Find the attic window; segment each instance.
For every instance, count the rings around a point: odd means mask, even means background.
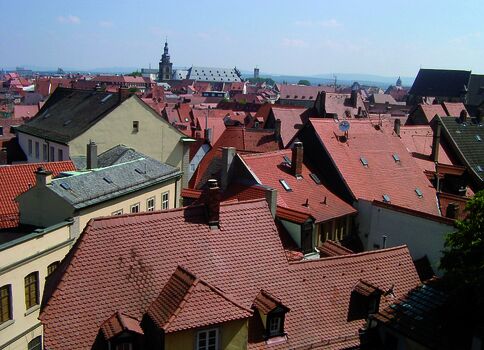
[[[292,164],[291,160],[286,156],[283,156],[284,161],[286,165],[290,167]]]
[[[101,103],[103,103],[107,101],[108,99],[112,97],[112,94],[108,94],[108,95],[104,97],[101,101]]]
[[[139,121],[133,121],[133,133],[137,133],[139,130]]]
[[[284,179],[280,179],[279,181],[283,187],[287,192],[292,192],[292,189],[291,188]]]
[[[395,162],[400,162],[400,158],[399,158],[398,154],[394,153],[392,156]]]
[[[113,183],[112,179],[108,176],[104,176],[106,177],[103,177],[103,180],[108,183],[111,184]]]
[[[312,173],[309,174],[311,175],[309,175],[313,181],[317,184],[321,184],[321,182],[319,178],[316,174]]]
[[[368,162],[366,158],[362,157],[360,157],[360,160],[362,164],[364,167],[368,167]]]
[[[383,201],[386,203],[390,203],[391,201],[391,199],[389,195],[387,194],[383,194]]]
[[[418,197],[418,198],[422,198],[423,196],[423,192],[418,188],[416,188],[415,191]]]
[[[63,189],[68,190],[72,189],[71,188],[69,184],[64,182],[63,181],[60,185]]]
[[[313,99],[313,96],[309,96],[309,99]]]
[[[481,140],[482,142],[482,137],[481,139],[480,135],[475,135],[475,139],[480,142]]]

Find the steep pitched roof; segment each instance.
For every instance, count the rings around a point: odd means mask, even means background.
[[[304,112],[305,112],[305,109],[297,108],[280,108],[276,106],[272,106],[272,112],[276,120],[278,119],[281,120],[281,139],[285,148],[290,142],[294,136],[302,127],[306,123],[308,119]]]
[[[338,129],[338,124],[332,120],[322,119],[309,119],[323,145],[341,176],[341,179],[356,199],[363,199],[369,201],[387,199],[393,204],[432,214],[439,215],[436,199],[436,192],[398,136],[382,131],[385,126],[373,125],[369,120],[355,120],[351,122],[348,138],[343,137],[343,133]],[[420,197],[417,193],[417,189],[423,193]]]
[[[18,204],[15,200],[16,197],[28,190],[31,186],[35,185],[36,180],[34,172],[40,167],[42,167],[49,171],[53,172],[53,176],[57,176],[61,172],[77,170],[72,161],[62,161],[60,162],[34,163],[0,166],[0,193],[2,193],[2,199],[0,202],[0,228],[12,228],[18,226],[19,214]]]
[[[420,69],[414,82],[409,92],[410,95],[436,97],[460,97],[465,94],[469,85],[469,80],[471,75],[471,71],[436,69]]]
[[[467,100],[467,104],[473,106],[478,106],[484,102],[484,75],[472,74],[471,75],[468,88]]]
[[[185,269],[179,266],[175,271],[163,288],[161,292],[149,307],[146,313],[155,323],[158,327],[168,333],[194,328],[201,327],[249,317],[253,314],[251,310],[240,305],[220,290],[201,279],[195,276]]]
[[[115,313],[100,326],[101,330],[106,340],[108,340],[126,331],[132,332],[140,334],[145,334],[139,324],[140,321],[127,315],[119,311]]]
[[[312,86],[298,85],[290,84],[292,85],[282,84],[276,84],[276,87],[280,95],[280,99],[284,100],[287,99],[293,100],[312,101],[316,100],[318,93],[322,91],[329,92],[334,92],[334,88],[329,86]]]
[[[447,116],[450,116],[459,117],[461,112],[464,110],[467,112],[466,108],[462,102],[443,102],[442,105],[445,111]],[[445,116],[443,115],[442,115],[440,116]]]
[[[341,347],[359,343],[357,330],[364,324],[364,320],[347,322],[347,312],[351,291],[358,280],[363,279],[382,290],[388,290],[392,285],[396,297],[402,296],[417,284],[419,280],[407,247],[401,247],[298,263],[288,263],[272,217],[265,201],[252,201],[220,205],[220,230],[211,230],[206,223],[205,209],[202,205],[162,212],[154,212],[95,219],[89,223],[74,247],[61,264],[65,268],[54,274],[50,282],[55,280],[51,293],[46,293],[40,318],[44,326],[45,346],[51,349],[83,349],[92,345],[100,324],[113,314],[113,310],[123,309],[126,314],[138,319],[145,313],[169,281],[173,271],[181,264],[211,285],[217,287],[243,308],[249,309],[261,288],[277,298],[291,311],[286,314],[285,327],[288,338],[281,348],[292,348],[314,344],[337,344]],[[249,349],[265,347],[262,343],[249,343]],[[381,306],[386,306],[392,299],[382,299]],[[232,309],[234,303],[221,302]],[[234,254],[234,242],[239,253]],[[104,249],[100,255],[99,246]]]
[[[316,176],[304,163],[302,166],[302,177],[299,179],[292,174],[290,166],[285,161],[284,157],[291,159],[292,154],[292,150],[283,150],[279,151],[257,154],[248,154],[240,156],[253,174],[260,180],[260,184],[277,189],[278,193],[278,198],[277,202],[278,206],[294,210],[312,216],[316,222],[323,222],[347,215],[355,214],[356,210],[349,204],[345,202],[334,194],[321,183],[316,183],[311,176]],[[286,191],[279,180],[284,180],[291,189],[291,191]]]
[[[434,115],[440,115],[444,116],[447,115],[442,105],[438,104],[432,105],[423,104],[419,104],[418,108],[420,108],[428,123],[436,116]]]

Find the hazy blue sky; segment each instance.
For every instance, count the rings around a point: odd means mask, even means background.
[[[484,1],[442,1],[397,1],[333,1],[287,1],[283,0],[235,1],[165,1],[85,0],[81,1],[55,0],[42,1],[0,0],[0,68],[27,65],[89,69],[105,67],[147,67],[150,62],[155,67],[160,59],[164,38],[168,37],[171,57],[175,66],[206,65],[232,67],[249,70],[257,65],[265,72],[305,75],[327,73],[363,73],[393,76],[415,76],[419,67],[432,68],[472,69],[475,73],[484,73]]]

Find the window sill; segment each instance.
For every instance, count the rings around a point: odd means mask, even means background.
[[[32,307],[25,311],[24,316],[27,316],[31,314],[40,309],[40,305],[36,305]]]
[[[5,321],[4,323],[0,324],[0,331],[1,331],[15,323],[15,320],[11,319],[12,320]]]

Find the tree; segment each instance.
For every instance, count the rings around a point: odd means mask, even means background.
[[[474,195],[474,197],[467,202],[466,207],[468,214],[467,218],[456,222],[457,231],[449,234],[446,238],[444,253],[440,262],[440,267],[444,269],[446,273],[445,277],[460,284],[471,286],[484,285],[484,189]]]
[[[137,70],[133,72],[127,75],[129,75],[134,77],[138,76],[142,76],[141,72],[140,72]]]
[[[304,80],[299,80],[298,85],[312,86],[311,85],[311,84],[308,80],[302,79]]]
[[[271,86],[275,85],[275,81],[273,79],[269,78],[262,78],[258,77],[260,78],[249,78],[248,81],[252,83],[261,83],[265,82],[266,84]]]

